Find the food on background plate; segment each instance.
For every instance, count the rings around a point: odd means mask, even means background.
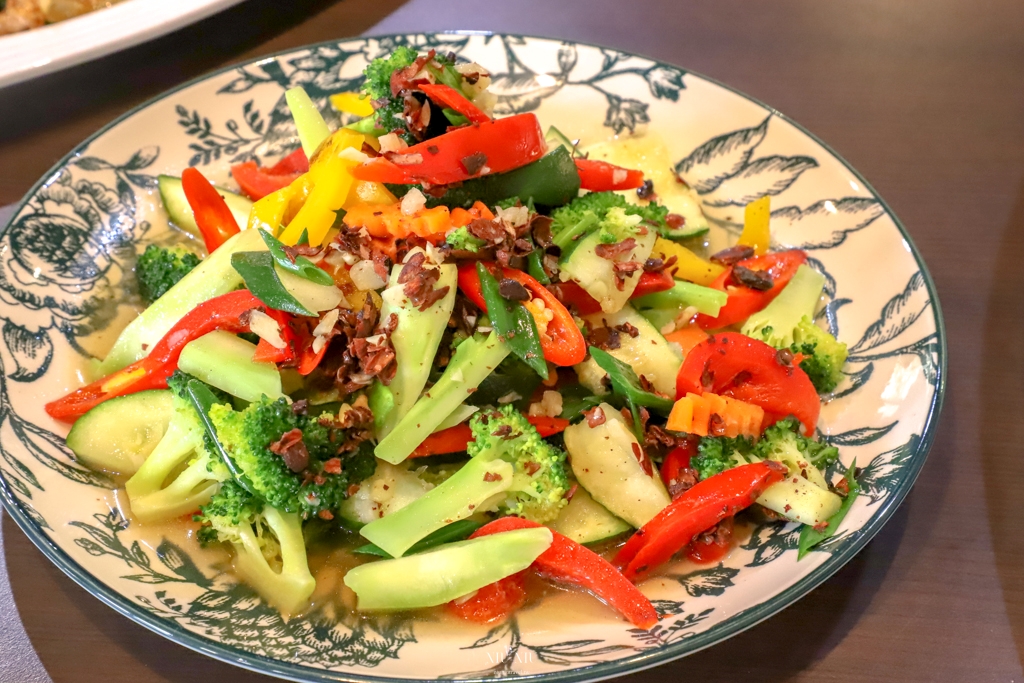
[[[40,27],[75,17],[116,4],[119,0],[0,0],[0,36],[19,32]]]
[[[337,93],[331,103],[360,120],[331,132],[313,102],[298,88],[286,93],[302,145],[280,160],[250,160],[231,168],[241,194],[214,187],[195,167],[158,181],[170,222],[204,242],[205,256],[182,246],[147,246],[135,266],[140,294],[149,305],[123,331],[100,366],[101,378],[45,406],[50,416],[72,424],[67,445],[89,466],[122,474],[132,517],[143,525],[185,518],[201,542],[232,548],[236,573],[283,614],[301,614],[317,586],[309,559],[312,545],[337,547],[346,559],[344,583],[356,611],[440,608],[457,618],[483,622],[501,620],[532,599],[537,578],[591,593],[636,627],[651,628],[659,619],[641,584],[678,555],[699,563],[721,560],[748,514],[801,524],[800,555],[834,533],[858,493],[854,466],[831,478],[839,451],[815,437],[820,405],[842,380],[847,348],[815,323],[825,281],[800,250],[771,251],[768,197],[749,204],[737,244],[705,258],[708,224],[684,180],[666,172],[660,141],[618,140],[583,148],[529,112],[495,120],[484,67],[403,47],[368,66],[362,93]]]

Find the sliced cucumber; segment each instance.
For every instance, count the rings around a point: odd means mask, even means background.
[[[257,346],[226,331],[214,331],[188,343],[181,352],[178,365],[183,372],[193,375],[203,381],[246,401],[256,401],[265,395],[273,400],[283,396],[280,372],[273,363],[256,362],[251,359]]]
[[[161,175],[158,178],[158,188],[166,211],[172,224],[179,228],[201,239],[202,235],[196,223],[193,212],[185,196],[180,177]],[[239,228],[244,229],[247,225],[253,202],[245,197],[233,192],[218,188],[219,192],[234,216]]]
[[[113,347],[99,367],[100,375],[107,375],[128,365],[146,355],[146,349],[154,345],[187,313],[200,304],[212,298],[231,291],[243,284],[243,280],[231,264],[231,254],[242,251],[265,251],[267,247],[257,230],[244,230],[232,237],[185,276],[161,297],[145,310],[122,331]]]
[[[578,487],[568,505],[563,509],[551,528],[578,543],[585,544],[594,543],[612,538],[633,529],[628,523],[614,515],[594,500],[583,487]]]
[[[92,468],[130,475],[135,473],[164,436],[173,413],[171,392],[167,390],[150,390],[111,399],[96,406],[76,421],[67,438],[67,444],[80,461]]]
[[[660,393],[675,397],[676,379],[682,360],[656,328],[628,304],[615,314],[594,314],[585,318],[590,328],[619,326],[628,323],[637,329],[639,335],[634,338],[627,334],[620,334],[620,348],[608,350],[612,356],[630,365],[637,374],[645,376]],[[606,374],[591,357],[574,367],[582,384],[597,395],[607,394],[608,390],[602,381]]]
[[[576,282],[601,305],[602,311],[613,314],[623,308],[636,287],[642,273],[636,272],[624,279],[622,289],[616,285],[616,274],[614,269],[616,262],[629,262],[644,263],[652,252],[657,236],[654,231],[649,231],[644,235],[638,235],[634,238],[636,243],[632,250],[615,261],[599,256],[596,252],[597,247],[601,245],[600,231],[595,231],[582,239],[561,266],[563,281],[570,278]]]
[[[354,525],[361,526],[399,510],[421,497],[432,487],[405,467],[393,465],[384,461],[378,460],[375,472],[370,478],[360,483],[358,490],[341,503],[338,511],[342,518]]]
[[[639,444],[619,411],[603,402],[600,406],[605,416],[605,423],[592,428],[585,420],[567,428],[564,433],[565,444],[570,457],[573,472],[580,485],[588,491],[595,501],[636,528],[640,528],[672,501],[658,475],[648,476],[634,454],[634,446]]]
[[[790,520],[813,526],[826,522],[841,506],[842,500],[838,495],[816,485],[800,476],[791,473],[789,477],[768,487],[757,500],[758,503]]]

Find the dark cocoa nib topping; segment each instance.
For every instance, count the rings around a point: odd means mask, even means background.
[[[621,344],[620,331],[614,328],[602,327],[591,330],[586,339],[588,345],[597,347],[607,351],[614,350],[620,348]]]
[[[636,191],[638,197],[645,200],[650,199],[654,194],[654,185],[652,180],[646,179]]]
[[[770,274],[766,271],[754,270],[741,266],[735,265],[732,271],[732,278],[737,282],[742,285],[758,291],[766,291],[770,289],[774,286],[774,281]]]
[[[310,456],[302,437],[302,430],[295,428],[283,434],[279,440],[269,445],[269,450],[282,457],[286,465],[292,472],[299,473],[308,467]]]
[[[475,175],[480,172],[483,167],[487,164],[487,156],[481,152],[477,152],[462,158],[461,163],[466,172],[470,175]]]
[[[589,427],[594,428],[605,423],[606,417],[603,410],[600,406],[597,406],[584,413]]]
[[[777,350],[776,357],[780,365],[791,367],[795,358],[794,354],[788,349],[785,348]]]
[[[633,261],[627,261],[625,262],[618,262],[613,265],[613,270],[617,287],[620,291],[624,289],[625,283],[625,279],[642,270],[643,266],[639,262]]]
[[[639,332],[638,328],[627,322],[626,322],[619,325],[615,326],[615,330],[619,331],[628,335],[632,338],[635,338],[639,336]]]
[[[529,301],[531,298],[529,291],[523,285],[517,281],[509,278],[503,278],[499,284],[499,292],[502,297],[508,300],[515,301]]]
[[[438,289],[433,288],[440,275],[438,268],[424,268],[425,256],[422,252],[417,252],[407,259],[398,277],[398,283],[404,285],[403,292],[420,311],[424,311],[447,294],[450,288],[446,286]]]
[[[736,245],[718,252],[709,258],[713,262],[725,266],[731,266],[740,261],[753,257],[755,253],[753,247],[742,245]]]
[[[553,220],[550,216],[546,216],[539,214],[534,214],[530,223],[534,240],[539,247],[546,248],[553,244],[552,240],[551,227]]]
[[[679,229],[685,226],[685,217],[679,214],[669,213],[665,219],[666,224],[673,229]]]
[[[502,242],[505,238],[507,234],[501,223],[496,221],[481,218],[472,220],[467,226],[467,230],[474,236],[485,241],[496,244]]]
[[[622,254],[632,251],[636,246],[636,240],[633,238],[628,238],[618,243],[610,244],[600,244],[595,249],[596,255],[607,260],[611,260]]]

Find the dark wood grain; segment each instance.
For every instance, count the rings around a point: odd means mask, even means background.
[[[779,0],[775,2],[636,0],[525,1],[413,0],[407,3],[250,0],[237,8],[150,44],[0,94],[0,204],[18,199],[55,160],[97,127],[149,96],[206,70],[256,54],[361,32],[382,19],[381,30],[468,28],[528,32],[590,41],[651,55],[721,80],[768,103],[819,135],[865,175],[901,218],[928,264],[942,299],[949,340],[949,391],[937,438],[917,486],[893,520],[859,556],[822,587],[780,615],[721,645],[672,664],[630,678],[655,681],[1020,681],[1024,629],[1024,535],[1020,531],[1024,462],[1024,124],[1024,4],[1019,0],[855,1]],[[69,582],[6,519],[4,531],[12,586],[27,632],[54,681],[239,681],[259,678],[177,647],[124,619]]]

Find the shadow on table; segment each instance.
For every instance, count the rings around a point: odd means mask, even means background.
[[[1021,646],[1024,641],[1024,536],[1021,532],[1021,524],[1024,483],[1024,420],[1021,412],[1024,407],[1024,293],[1002,283],[1018,281],[1024,247],[1024,184],[1022,184],[1008,222],[997,247],[985,322],[983,355],[980,374],[981,418],[980,434],[989,524],[1006,609],[1020,659],[1024,662]]]
[[[12,588],[26,631],[41,660],[56,683],[82,683],[109,681],[110,672],[118,672],[119,680],[188,682],[195,681],[243,682],[268,679],[184,649],[117,614],[70,581],[35,549],[8,519],[4,519],[8,564]],[[912,505],[907,502],[873,542],[827,583],[791,607],[754,628],[708,650],[631,678],[646,681],[674,681],[683,675],[705,683],[734,682],[752,674],[765,683],[784,680],[809,669],[839,643],[860,618],[888,574],[897,548],[905,545],[904,534]],[[93,652],[98,661],[75,661],[85,652]]]
[[[341,0],[247,0],[231,8],[165,36],[87,63],[6,88],[0,98],[0,143],[18,140],[57,124],[64,125],[95,113],[104,118],[79,134],[82,138],[104,121],[165,90],[225,64],[322,39],[323,35],[315,30],[315,16],[328,12],[335,16],[331,24],[339,27],[338,38],[362,33],[403,4],[406,0]]]

